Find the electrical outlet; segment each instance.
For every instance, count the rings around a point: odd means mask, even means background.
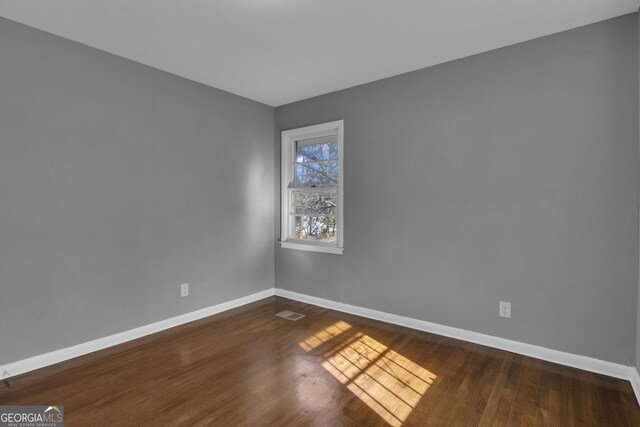
[[[180,288],[180,295],[181,297],[185,297],[189,295],[189,284],[187,283],[183,284],[182,284]]]
[[[500,309],[499,313],[500,317],[509,318],[511,318],[511,304],[510,302],[500,301]]]

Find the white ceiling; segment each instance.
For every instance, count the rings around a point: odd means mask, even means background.
[[[637,11],[640,0],[304,0],[0,0],[0,15],[45,31],[205,84],[274,106],[357,85]]]

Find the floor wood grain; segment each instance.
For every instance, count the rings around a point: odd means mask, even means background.
[[[4,381],[0,390],[0,405],[64,405],[66,426],[128,425],[223,426],[401,426],[640,426],[640,409],[628,382],[457,340],[366,319],[276,297],[272,297],[239,308]],[[296,322],[274,316],[284,309],[307,315]]]

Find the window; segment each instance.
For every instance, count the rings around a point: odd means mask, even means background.
[[[343,120],[282,132],[282,175],[281,246],[287,248],[338,254],[342,254],[343,248]]]

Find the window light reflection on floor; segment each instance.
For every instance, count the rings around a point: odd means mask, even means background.
[[[298,344],[307,352],[313,349],[339,335],[351,328],[351,326],[347,323],[342,321],[338,321],[332,325],[313,335]]]
[[[337,347],[335,352],[326,353],[322,366],[355,395],[388,423],[395,427],[402,425],[435,379],[435,375],[367,335],[358,332],[348,341]],[[352,328],[347,322],[339,321],[299,343],[307,353]]]

